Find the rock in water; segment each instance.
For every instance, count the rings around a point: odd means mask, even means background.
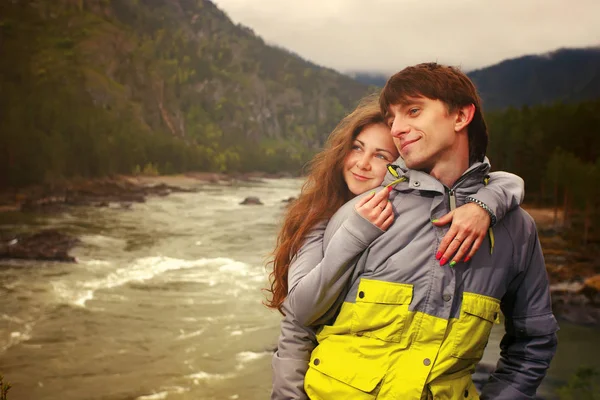
[[[46,230],[31,235],[21,236],[5,241],[0,241],[0,259],[4,258],[38,260],[45,260],[67,262],[76,262],[75,258],[67,253],[80,241],[76,238],[54,230]]]
[[[247,197],[239,204],[242,205],[263,205],[263,204],[258,197]]]

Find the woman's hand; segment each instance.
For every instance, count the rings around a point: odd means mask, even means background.
[[[390,189],[386,187],[376,193],[375,191],[374,191],[363,197],[355,204],[355,210],[364,218],[385,232],[390,227],[394,219],[391,203],[388,199]]]
[[[451,227],[444,237],[437,251],[436,256],[442,266],[447,263],[454,254],[449,266],[453,267],[458,262],[463,261],[467,262],[474,255],[481,245],[485,237],[491,223],[489,214],[481,207],[473,203],[468,203],[454,210],[432,223],[437,226],[444,226],[451,222]]]

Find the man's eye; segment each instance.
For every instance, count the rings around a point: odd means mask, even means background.
[[[419,109],[417,108],[412,108],[409,110],[409,114],[412,115],[416,115],[419,111]]]

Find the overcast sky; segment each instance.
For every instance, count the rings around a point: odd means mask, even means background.
[[[600,46],[600,0],[213,0],[233,21],[250,27],[267,42],[284,47],[315,63],[342,71],[365,70],[392,73],[408,65],[426,61],[435,61],[460,66],[466,70],[488,66],[508,58],[514,58],[522,55],[544,53],[563,47]]]

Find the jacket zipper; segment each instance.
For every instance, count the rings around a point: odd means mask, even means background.
[[[450,189],[448,193],[449,197],[450,209],[452,211],[456,209],[456,198],[454,189]]]

